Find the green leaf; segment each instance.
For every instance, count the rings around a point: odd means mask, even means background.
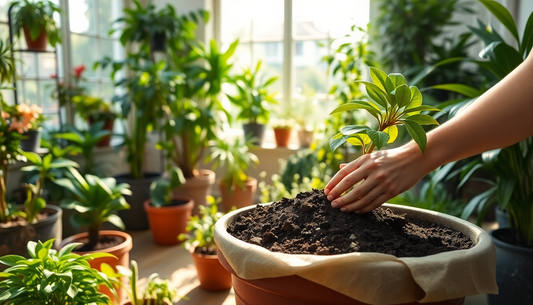
[[[388,79],[387,74],[379,69],[374,67],[370,67],[369,70],[370,70],[370,74],[373,84],[374,84],[385,93],[389,93],[394,90],[394,88]],[[367,89],[368,91],[368,86]]]
[[[518,32],[516,25],[512,16],[506,8],[498,2],[490,0],[479,0],[488,10],[492,12],[495,17],[508,29],[515,38],[519,46],[520,44],[520,40]]]
[[[170,175],[170,185],[172,189],[177,188],[185,184],[186,182],[186,180],[183,173],[181,169],[177,167],[173,167],[171,170]]]
[[[342,134],[347,136],[360,133],[366,134],[366,130],[369,129],[367,126],[363,125],[348,125],[341,128],[341,132]]]
[[[528,19],[524,30],[522,39],[523,39],[522,43],[520,46],[520,50],[519,52],[525,59],[533,47],[533,14],[530,14],[529,18]]]
[[[114,214],[112,214],[107,217],[107,221],[111,223],[119,228],[123,230],[125,230],[125,226],[121,218],[118,216]]]
[[[58,255],[60,258],[67,254],[71,253],[73,249],[74,249],[77,247],[82,245],[82,243],[70,243],[72,244],[68,244],[61,248]]]
[[[390,104],[390,101],[388,93],[379,87],[375,84],[370,82],[356,80],[355,82],[364,84],[366,88],[366,90],[371,99],[375,101],[377,103],[384,109],[386,109],[388,104]]]
[[[408,108],[405,110],[404,110],[403,114],[419,113],[422,111],[436,111],[440,112],[441,110],[437,108],[430,106],[426,105],[422,105],[417,107],[412,108]]]
[[[416,122],[421,125],[439,125],[439,123],[432,117],[428,115],[422,114],[414,114],[416,115],[409,116],[408,119],[412,121]]]
[[[406,84],[402,84],[396,88],[394,93],[395,97],[396,104],[398,105],[398,109],[408,105],[410,103],[411,99],[411,92],[409,88]]]
[[[98,252],[96,253],[87,254],[83,255],[83,257],[93,259],[101,258],[106,257],[115,258],[117,257],[109,253],[102,252]]]
[[[341,133],[338,133],[330,139],[330,147],[333,153],[338,147],[339,147],[343,145],[346,141],[347,139],[348,138]]]
[[[382,148],[389,141],[390,137],[388,133],[380,131],[377,131],[369,128],[368,130],[367,128],[367,134],[370,138],[378,150]]]
[[[53,161],[50,165],[50,168],[62,168],[73,167],[77,168],[79,167],[78,163],[75,162],[71,160],[60,158],[62,159],[57,159]]]
[[[466,97],[473,98],[481,95],[483,93],[482,92],[475,88],[466,85],[460,84],[444,84],[440,85],[430,86],[434,89],[446,90],[454,92],[465,95]]]
[[[423,101],[421,92],[420,91],[416,86],[412,86],[410,87],[411,95],[411,100],[407,107],[408,108],[415,108],[421,106]]]
[[[389,135],[389,139],[387,143],[393,143],[396,139],[399,133],[398,130],[398,128],[395,124],[384,129],[383,132],[387,133]]]
[[[499,177],[497,184],[497,193],[499,204],[501,209],[505,209],[510,200],[511,197],[515,189],[516,180],[507,178],[505,177]]]
[[[365,110],[369,112],[370,114],[379,119],[380,115],[381,117],[381,112],[374,107],[371,103],[364,101],[352,101],[348,103],[346,103],[338,107],[331,112],[330,115],[347,111],[359,109]]]
[[[36,254],[35,252],[37,245],[37,243],[33,241],[29,241],[27,245],[28,252],[29,254],[32,258],[36,258]]]
[[[401,120],[401,123],[402,122],[413,139],[418,145],[422,152],[422,153],[425,151],[427,143],[427,139],[425,131],[419,124],[413,121],[408,120],[410,119]]]
[[[478,195],[471,199],[469,203],[465,206],[461,215],[462,220],[463,219],[468,219],[478,205],[482,204],[488,200],[494,193],[496,189],[497,188],[493,187],[492,188]]]
[[[463,57],[457,57],[453,58],[449,58],[441,61],[432,66],[429,66],[425,68],[420,72],[411,80],[410,84],[414,86],[418,84],[421,81],[427,76],[433,72],[434,70],[440,66],[449,64],[461,61],[466,59]]]
[[[393,88],[396,89],[401,86],[407,84],[405,77],[401,74],[399,73],[392,73],[388,75],[388,77],[391,81],[393,85]]]
[[[8,266],[15,266],[17,263],[18,262],[25,259],[24,257],[17,255],[6,255],[1,257],[0,258],[0,263],[1,263]]]
[[[40,165],[42,164],[42,160],[40,156],[36,153],[33,152],[21,151],[21,154],[30,162],[36,165]]]

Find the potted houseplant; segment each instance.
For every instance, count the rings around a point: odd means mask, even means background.
[[[221,204],[224,212],[230,211],[233,207],[240,208],[254,204],[255,195],[257,188],[257,179],[247,175],[248,168],[252,164],[258,164],[259,160],[256,155],[249,151],[252,146],[250,139],[242,143],[238,138],[232,144],[225,140],[217,140],[215,145],[211,147],[210,155],[206,158],[205,162],[214,162],[213,168],[214,170],[219,166],[223,167],[224,173],[223,177],[219,180],[218,185],[222,199]]]
[[[473,174],[480,169],[487,170],[495,175],[489,179],[479,179],[489,184],[489,189],[471,199],[464,209],[461,217],[467,219],[474,211],[478,210],[478,224],[482,221],[488,210],[493,207],[493,202],[498,202],[500,208],[507,212],[509,227],[501,227],[490,232],[495,243],[497,256],[497,281],[499,288],[499,295],[488,295],[490,305],[505,304],[526,304],[533,301],[533,295],[530,288],[533,284],[533,260],[533,206],[531,184],[533,177],[533,168],[531,164],[533,159],[532,138],[529,138],[509,147],[488,151],[456,171],[461,174],[460,187],[473,178]],[[480,54],[483,60],[466,58],[465,60],[477,64],[485,78],[480,89],[461,84],[446,84],[434,86],[434,88],[448,90],[461,94],[466,97],[453,103],[447,103],[448,107],[444,109],[452,116],[465,107],[480,95],[501,80],[523,62],[531,51],[532,43],[529,38],[533,35],[533,27],[525,27],[521,40],[512,15],[505,7],[494,1],[479,1],[507,28],[514,38],[517,47],[504,41],[501,35],[489,25],[478,20],[478,27],[470,27],[471,31],[481,39],[486,46]],[[533,22],[533,14],[529,14],[528,24]]]
[[[219,257],[224,266],[234,274],[235,294],[244,299],[243,303],[254,303],[260,291],[262,300],[276,300],[276,304],[306,303],[312,300],[317,304],[407,303],[430,302],[437,304],[462,304],[465,295],[496,291],[493,264],[495,258],[491,241],[486,232],[467,222],[447,215],[408,207],[385,205],[394,211],[407,214],[407,216],[447,225],[465,234],[472,240],[477,242],[476,246],[461,253],[461,259],[456,261],[446,259],[446,255],[439,254],[420,257],[398,258],[390,254],[366,253],[351,253],[340,255],[287,254],[267,251],[259,245],[279,239],[282,233],[297,230],[288,220],[290,213],[279,221],[279,228],[269,227],[262,237],[251,241],[256,244],[242,242],[225,231],[235,221],[244,219],[256,209],[267,210],[271,205],[294,207],[290,200],[285,198],[280,202],[263,207],[250,207],[227,214],[215,224],[215,237],[219,250]],[[347,125],[329,141],[333,151],[346,142],[361,146],[364,154],[380,148],[396,139],[398,132],[397,125],[404,125],[423,153],[426,145],[426,135],[421,125],[436,124],[434,118],[419,112],[437,110],[433,107],[422,105],[422,95],[416,87],[409,87],[401,74],[387,74],[375,68],[369,68],[373,82],[363,82],[370,97],[370,101],[353,101],[340,106],[331,113],[334,114],[349,110],[364,109],[378,121],[376,130],[364,125]],[[313,215],[324,215],[328,209],[350,217],[349,222],[359,215],[343,213],[332,208],[322,191],[316,190],[312,192],[301,193],[296,196],[303,204],[300,211],[304,213],[309,212]],[[330,228],[323,219],[319,229],[301,227],[295,237],[308,235],[317,237],[336,234],[337,224]],[[360,286],[368,276],[376,277],[374,283],[379,281],[381,289]],[[426,270],[428,266],[434,267],[442,264],[447,271],[445,275],[437,276],[435,272]],[[314,210],[314,204],[319,197],[324,200],[325,208],[318,211]],[[329,248],[315,248],[315,253],[330,254]],[[473,268],[474,272],[465,275],[464,268],[465,263]],[[355,236],[350,246],[357,248],[359,242]],[[307,225],[303,214],[297,214],[293,217],[304,219],[302,226]],[[486,282],[478,280],[478,275],[485,272]],[[441,293],[440,285],[446,285],[446,293]],[[396,292],[391,292],[399,286],[406,285]],[[482,264],[478,264],[481,258],[487,260]],[[419,295],[411,293],[417,290],[421,291]],[[408,282],[417,283],[410,288]],[[458,286],[450,290],[450,285]]]
[[[17,113],[12,116],[13,123],[16,123],[11,126],[17,126],[17,130],[22,133],[22,138],[20,144],[21,149],[25,151],[37,152],[41,146],[41,137],[42,129],[41,124],[45,119],[42,113],[43,108],[34,104],[30,105],[24,104],[18,104],[16,107]]]
[[[258,61],[254,71],[249,67],[243,67],[241,74],[236,75],[231,78],[231,82],[235,87],[237,91],[236,95],[226,94],[229,100],[240,109],[237,119],[245,122],[243,126],[245,137],[250,137],[254,138],[254,145],[260,146],[263,141],[265,126],[264,124],[269,121],[270,113],[269,104],[277,104],[274,97],[276,93],[268,93],[268,87],[272,85],[279,77],[273,77],[266,79],[262,78],[259,74],[262,62]]]
[[[0,283],[0,289],[5,289],[0,296],[0,301],[4,304],[49,304],[58,305],[109,304],[110,298],[97,290],[98,285],[104,285],[114,292],[115,290],[108,278],[102,273],[90,267],[89,262],[95,259],[112,256],[110,254],[100,253],[86,254],[82,256],[71,252],[78,244],[72,244],[59,251],[53,249],[54,239],[43,242],[28,242],[27,249],[29,259],[16,255],[9,255],[0,257],[0,263],[8,267],[0,276],[4,278]]]
[[[112,105],[101,98],[84,95],[73,96],[72,100],[75,109],[79,116],[87,122],[90,128],[95,124],[101,122],[100,130],[108,131],[108,134],[106,135],[96,143],[96,146],[101,147],[106,147],[110,145],[111,135],[113,131],[114,123],[117,116],[112,109]]]
[[[53,47],[61,43],[61,32],[53,17],[54,13],[61,13],[59,6],[50,1],[32,0],[15,1],[12,5],[15,10],[13,17],[13,27],[15,35],[20,36],[21,30],[24,34],[28,49],[38,51],[45,51],[48,43]]]
[[[151,198],[144,203],[144,207],[148,217],[151,232],[155,242],[159,244],[167,245],[171,245],[179,243],[178,236],[186,232],[187,221],[191,215],[194,203],[191,198],[181,196],[181,197],[172,196],[172,190],[180,186],[186,182],[182,172],[179,168],[172,168],[169,179],[163,179],[153,182],[150,188]]]
[[[194,260],[201,287],[207,290],[216,291],[230,289],[232,285],[230,273],[223,268],[217,257],[217,246],[214,239],[213,233],[215,223],[224,215],[218,211],[218,202],[212,197],[208,197],[208,206],[200,206],[200,216],[195,215],[190,218],[187,227],[188,234],[181,234],[179,237],[180,240],[184,240],[183,246],[190,252]]]
[[[121,229],[125,228],[123,222],[115,213],[120,210],[130,208],[123,195],[131,194],[128,184],[117,184],[115,178],[100,178],[89,174],[84,177],[75,169],[70,168],[71,177],[58,179],[54,182],[70,192],[61,202],[62,207],[68,209],[75,209],[78,213],[72,215],[71,222],[78,227],[87,227],[87,232],[74,235],[64,239],[61,243],[62,249],[72,243],[82,243],[73,251],[80,254],[103,252],[112,254],[112,256],[98,258],[90,262],[91,266],[96,269],[100,268],[100,264],[104,262],[114,267],[118,265],[127,265],[129,261],[129,252],[132,247],[132,240],[130,235],[124,232],[112,230],[101,231],[102,223],[109,222]],[[110,291],[103,287],[103,292],[112,297]],[[119,290],[119,298],[123,293]]]
[[[289,120],[277,120],[272,126],[274,132],[276,144],[277,147],[288,147],[291,139],[293,127],[293,123]]]
[[[86,88],[81,86],[81,82],[85,80],[83,73],[86,69],[85,65],[82,64],[73,68],[73,73],[69,75],[69,81],[67,85],[63,82],[59,82],[58,90],[52,90],[51,98],[58,100],[61,107],[65,107],[67,105],[71,105],[74,96],[82,96],[86,94]],[[57,78],[57,74],[52,74],[51,76],[52,80]]]
[[[135,260],[131,260],[129,269],[123,266],[117,265],[118,273],[113,270],[110,266],[104,263],[101,268],[113,284],[124,287],[126,289],[129,301],[122,303],[122,305],[171,305],[174,300],[178,298],[178,293],[176,289],[171,287],[171,283],[167,280],[162,280],[156,272],[147,277],[144,291],[141,293],[138,286],[139,280],[138,276],[139,274],[138,266]],[[128,283],[125,284],[117,279],[124,277],[128,279]],[[184,297],[179,297],[183,299],[188,299]]]
[[[238,40],[231,43],[225,52],[221,52],[216,42],[211,40],[209,47],[200,44],[192,49],[188,57],[188,62],[182,63],[181,70],[186,80],[177,86],[174,102],[165,107],[165,123],[163,127],[165,134],[164,141],[158,143],[159,148],[165,150],[167,157],[172,165],[181,169],[186,179],[186,183],[173,191],[175,196],[180,195],[193,198],[195,205],[192,215],[198,215],[199,211],[198,207],[206,204],[206,197],[210,195],[211,187],[215,182],[215,174],[212,170],[204,169],[199,169],[199,165],[206,151],[213,141],[217,139],[222,132],[222,127],[225,121],[229,119],[229,114],[222,106],[220,97],[222,89],[222,85],[226,82],[228,73],[232,66],[231,59],[238,44]],[[179,56],[176,61],[183,60]]]

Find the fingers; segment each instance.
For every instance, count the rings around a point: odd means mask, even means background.
[[[388,199],[386,193],[384,193],[382,189],[378,187],[371,190],[368,194],[364,195],[356,200],[351,201],[344,199],[348,194],[335,200],[342,200],[343,206],[339,209],[343,212],[355,212],[359,214],[366,213],[378,207]],[[356,190],[354,189],[352,192]]]
[[[354,189],[343,196],[335,199],[330,205],[334,208],[339,208],[349,203],[355,202],[364,196],[368,193],[377,186],[370,181],[364,180],[361,184],[354,188]],[[342,180],[340,184],[343,184]]]
[[[324,190],[324,194],[328,196],[328,200],[332,200],[336,198],[341,194],[347,189],[355,184],[356,182],[352,183],[349,187],[344,189],[345,190],[340,191],[341,189],[339,188],[335,189],[336,187],[341,181],[345,181],[348,175],[349,175],[359,167],[361,163],[361,158],[359,158],[347,164],[341,164],[341,168],[327,184]],[[335,188],[334,194],[330,192]],[[357,178],[353,177],[349,179]],[[360,178],[357,182],[361,180]]]

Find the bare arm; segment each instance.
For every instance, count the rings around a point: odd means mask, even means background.
[[[401,147],[384,151],[379,151],[361,157],[347,164],[332,178],[325,188],[324,192],[332,202],[332,206],[346,212],[366,213],[388,200],[412,187],[427,174],[441,165],[493,149],[509,146],[533,135],[533,56],[529,56],[524,62],[495,86],[481,96],[470,106],[454,118],[428,133],[427,147],[424,155],[413,141]],[[344,196],[338,196],[360,181],[364,181]]]

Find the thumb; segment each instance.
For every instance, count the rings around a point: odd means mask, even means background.
[[[348,163],[344,163],[340,164],[340,169],[344,168],[347,164]]]

